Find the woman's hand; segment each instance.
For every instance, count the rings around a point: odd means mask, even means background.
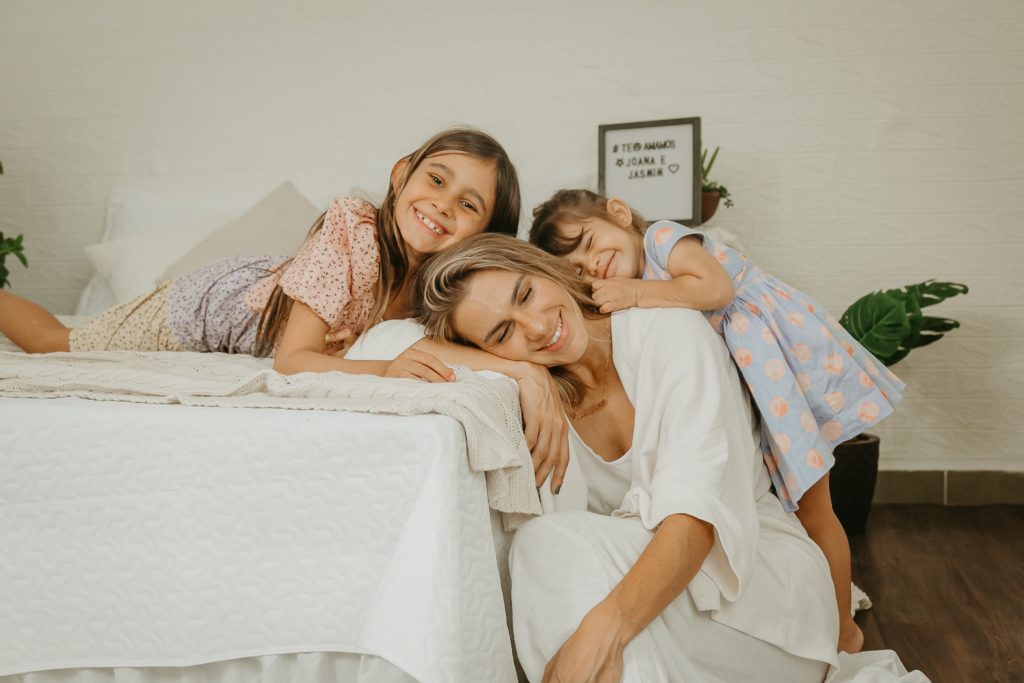
[[[554,655],[545,668],[542,683],[620,683],[623,671],[623,653],[627,641],[622,634],[621,624],[608,602],[601,602],[586,615],[576,630]]]
[[[409,348],[387,364],[381,376],[387,377],[408,378],[418,379],[430,382],[449,382],[455,380],[455,373],[435,356],[429,353],[411,348]]]
[[[640,280],[618,277],[592,281],[592,297],[599,307],[601,313],[608,313],[637,306],[639,301],[639,290]]]
[[[524,422],[524,432],[532,457],[536,478],[536,485],[541,486],[549,474],[553,472],[551,486],[552,493],[558,494],[569,463],[568,426],[565,413],[555,381],[546,368],[525,362],[516,378],[520,392],[520,400]]]

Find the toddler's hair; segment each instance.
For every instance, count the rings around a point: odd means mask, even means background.
[[[366,328],[381,320],[393,292],[401,287],[409,271],[409,259],[397,223],[394,212],[396,202],[411,175],[426,158],[444,153],[461,153],[481,159],[495,161],[496,181],[494,211],[484,232],[517,235],[521,203],[517,172],[503,147],[492,137],[476,129],[460,127],[445,130],[433,136],[416,150],[405,157],[409,162],[403,175],[396,184],[390,183],[382,205],[377,213],[376,233],[380,255],[380,274],[376,284],[374,307]],[[292,301],[278,285],[273,291],[259,321],[253,354],[259,357],[271,355],[290,312]],[[326,213],[324,211],[311,228],[306,239],[310,238],[322,228]],[[287,262],[279,267],[278,271],[287,266]]]
[[[533,213],[533,221],[529,235],[529,241],[549,253],[558,256],[564,256],[572,252],[578,247],[582,237],[582,233],[570,238],[559,232],[559,226],[571,221],[583,221],[598,217],[614,221],[607,208],[608,198],[595,192],[583,189],[564,189],[556,192],[552,197],[534,208]],[[631,225],[642,235],[646,229],[648,224],[639,213],[631,208],[632,214]]]

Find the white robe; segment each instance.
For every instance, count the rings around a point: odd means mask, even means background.
[[[829,680],[848,680],[845,661],[842,679],[837,669],[838,612],[827,562],[793,515],[786,512],[770,490],[770,480],[758,450],[749,405],[725,345],[698,312],[679,309],[631,309],[612,316],[613,361],[636,412],[631,450],[614,463],[603,462],[572,432],[570,466],[561,495],[554,497],[541,488],[546,509],[561,511],[529,522],[517,533],[512,550],[513,616],[518,655],[531,681],[539,681],[547,661],[575,629],[584,615],[622,579],[667,516],[684,512],[714,526],[715,542],[700,571],[685,590],[626,648],[623,681],[821,681],[830,669]],[[870,680],[896,680],[905,672],[895,656],[882,656],[892,675]]]

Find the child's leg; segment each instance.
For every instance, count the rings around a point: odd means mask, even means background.
[[[28,300],[0,289],[0,331],[26,352],[37,353],[68,351],[70,330],[66,327],[50,313],[40,306]]]
[[[840,635],[838,645],[840,651],[855,653],[860,651],[863,645],[863,634],[851,616],[851,561],[848,540],[840,522],[833,511],[829,488],[829,478],[827,474],[800,497],[797,515],[811,538],[822,550],[828,563],[835,588],[840,620]]]

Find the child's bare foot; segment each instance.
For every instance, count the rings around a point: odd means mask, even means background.
[[[864,637],[863,633],[852,618],[842,620],[840,628],[840,637],[838,643],[838,651],[853,654],[860,652],[862,650],[864,642]]]

